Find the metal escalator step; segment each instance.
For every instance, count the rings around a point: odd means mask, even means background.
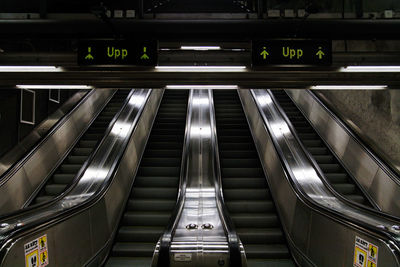
[[[120,241],[128,242],[132,240],[135,240],[135,242],[154,242],[154,244],[156,244],[159,238],[163,233],[164,231],[164,227],[156,227],[158,226],[150,227],[144,227],[126,226],[122,226],[118,231],[117,237],[117,242]]]
[[[223,181],[223,187],[226,189],[234,189],[253,188],[265,188],[266,186],[266,182],[264,178],[248,178],[250,177],[242,178],[226,178],[224,177],[222,183]]]
[[[223,167],[231,167],[242,166],[255,168],[260,166],[260,162],[259,160],[255,158],[256,159],[222,159],[220,162]]]
[[[338,164],[334,163],[334,164],[321,163],[323,164],[319,164],[319,165],[321,169],[324,173],[337,173],[344,172],[343,168]]]
[[[82,166],[79,164],[62,164],[58,169],[60,172],[65,173],[77,173],[80,169]]]
[[[131,211],[127,211],[123,216],[122,222],[124,224],[122,225],[140,226],[158,226],[162,225],[163,226],[167,225],[168,222],[171,215],[170,212],[153,212]]]
[[[145,157],[147,158],[142,158],[141,163],[142,166],[146,166],[147,167],[152,166],[169,167],[180,166],[181,158],[175,157],[177,158],[169,158],[155,157],[149,158],[151,157]]]
[[[88,156],[77,156],[71,155],[67,157],[66,162],[66,163],[73,164],[84,164],[84,163],[88,158]]]
[[[332,187],[341,194],[347,195],[348,194],[354,194],[356,191],[356,186],[354,184],[346,183],[342,183],[340,184],[332,184]]]
[[[179,176],[174,177],[160,176],[137,176],[135,179],[135,186],[142,187],[152,185],[150,186],[157,187],[174,187],[178,186],[179,180]]]
[[[235,214],[231,214],[231,217],[233,221],[236,228],[236,229],[245,228],[271,228],[280,227],[279,219],[275,213],[267,214],[269,213],[237,213]]]
[[[258,155],[256,151],[252,150],[241,151],[237,150],[225,151],[220,150],[219,153],[220,157],[223,158],[243,158],[241,159],[248,158],[258,158]]]
[[[182,137],[178,135],[151,135],[148,142],[151,142],[159,140],[163,140],[165,142],[180,142],[182,141]]]
[[[289,258],[290,254],[288,249],[286,245],[282,244],[267,245],[263,245],[247,244],[249,245],[245,245],[245,250],[247,258],[265,258],[269,259],[284,258]]]
[[[298,137],[302,140],[307,139],[312,139],[319,138],[319,136],[315,133],[298,133]]]
[[[238,201],[226,201],[225,203],[228,209],[232,214],[237,213],[246,213],[244,212],[251,213],[274,212],[275,212],[275,207],[272,201],[264,200],[260,201],[240,200]]]
[[[106,261],[105,267],[125,267],[129,266],[140,267],[147,267],[151,266],[152,262],[152,258],[151,256],[149,257],[110,257],[107,262]]]
[[[151,210],[164,211],[170,211],[174,208],[176,201],[175,199],[171,200],[161,199],[129,199],[127,205],[127,210],[134,211],[147,211]]]
[[[309,147],[311,148],[307,148],[307,149],[313,156],[316,155],[325,155],[329,153],[328,149],[325,147]]]
[[[165,142],[153,142],[149,143],[147,147],[150,149],[167,149],[165,150],[172,149],[182,149],[183,143],[171,142],[167,142],[163,141]]]
[[[224,192],[224,197],[228,200],[257,200],[270,199],[271,197],[268,189],[263,188],[260,188],[258,189],[225,189]]]
[[[176,197],[178,190],[176,187],[165,188],[153,187],[137,187],[137,186],[132,190],[131,195],[131,197],[149,199],[173,199]]]
[[[319,140],[312,139],[308,140],[307,140],[303,138],[302,143],[303,141],[303,144],[307,147],[320,147],[324,144]]]
[[[182,150],[180,149],[171,149],[167,150],[155,149],[146,149],[144,153],[143,157],[162,157],[166,158],[173,157],[181,157],[182,153]]]
[[[46,194],[54,196],[58,195],[63,192],[67,185],[65,184],[49,184],[45,186],[45,190]]]
[[[334,156],[330,155],[316,155],[312,157],[315,159],[318,164],[321,164],[328,163],[326,164],[335,163],[335,159]]]
[[[142,176],[179,176],[180,172],[180,166],[178,167],[154,167],[156,166],[151,167],[147,167],[143,166],[144,167],[139,167],[137,174],[137,175]]]
[[[238,177],[263,177],[264,175],[263,169],[261,168],[249,168],[245,167],[229,168],[222,167],[221,170],[221,174],[225,177],[229,177],[233,178]]]
[[[347,174],[343,173],[328,173],[324,175],[326,176],[324,177],[328,178],[326,179],[332,183],[346,183],[348,181],[348,177]]]
[[[72,182],[76,175],[74,174],[54,174],[52,178],[55,183],[58,184],[67,184],[71,182]]]
[[[249,150],[254,148],[254,144],[252,143],[239,143],[229,144],[221,143],[219,146],[221,150],[227,151],[230,150]]]
[[[72,151],[72,155],[83,156],[89,156],[89,155],[92,151],[94,149],[90,148],[74,148]]]
[[[253,140],[251,136],[222,136],[217,140],[221,143],[226,143],[247,142],[253,142]]]
[[[281,228],[240,228],[236,230],[240,237],[240,239],[245,245],[248,244],[262,244],[281,243],[285,243],[285,238]]]
[[[98,141],[94,140],[83,140],[79,142],[79,147],[86,148],[94,148]]]
[[[155,243],[129,242],[117,242],[113,247],[112,251],[112,255],[115,256],[138,257],[152,257],[154,250],[156,244]]]

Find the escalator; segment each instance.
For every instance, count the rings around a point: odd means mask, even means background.
[[[103,136],[106,129],[113,118],[121,108],[130,91],[131,90],[118,90],[109,102],[93,122],[60,165],[57,168],[50,177],[30,204],[32,205],[44,202],[53,199],[62,193],[74,179],[80,169]]]
[[[185,129],[188,95],[188,91],[178,90],[174,91],[166,90],[165,92],[148,141],[136,175],[135,181],[117,232],[112,250],[105,266],[150,266],[155,246],[169,221],[176,202],[179,184],[182,152]]]
[[[339,162],[322,139],[320,137],[300,111],[292,101],[285,91],[281,90],[274,90],[272,92],[274,96],[292,124],[296,131],[299,138],[307,150],[312,156],[319,166],[327,180],[335,190],[346,198],[357,203],[370,207],[372,207],[372,205],[351,176],[347,172]]]
[[[248,262],[248,266],[294,266],[274,203],[251,135],[237,92],[224,90],[225,91],[214,91],[214,99],[217,131],[224,199],[239,236],[243,244]]]

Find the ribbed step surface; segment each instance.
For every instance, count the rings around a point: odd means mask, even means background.
[[[278,261],[285,264],[281,266],[294,266],[292,261],[275,207],[266,180],[251,134],[236,91],[225,91],[214,91],[214,101],[215,105],[217,130],[224,198],[225,202],[238,234],[244,246],[249,266],[273,266]]]
[[[272,92],[294,127],[297,133],[299,138],[310,154],[312,155],[327,179],[327,180],[335,190],[349,200],[371,207],[371,204],[351,177],[342,166],[311,125],[292,101],[285,91],[281,90],[274,90]]]
[[[185,127],[188,93],[187,91],[172,91],[166,90],[163,98],[141,161],[125,211],[122,217],[110,257],[105,266],[150,266],[157,241],[163,233],[170,219],[177,197],[180,173],[180,168]]]
[[[131,90],[118,90],[109,102],[93,122],[62,163],[58,167],[42,188],[36,198],[32,201],[31,205],[50,200],[56,197],[65,191],[72,182],[78,172],[89,156],[95,148],[96,145],[103,136],[106,129],[113,118],[121,108],[123,103]]]

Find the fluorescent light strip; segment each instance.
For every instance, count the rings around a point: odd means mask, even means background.
[[[64,70],[60,67],[52,66],[0,66],[0,72],[59,72]]]
[[[84,85],[18,85],[15,87],[22,89],[90,89],[94,88],[92,86]]]
[[[219,50],[222,48],[219,46],[181,46],[180,50],[191,50],[202,51],[215,50]]]
[[[167,84],[166,89],[238,89],[238,86],[236,85],[168,85]]]
[[[246,70],[246,66],[155,66],[156,70],[160,71],[171,72],[241,72]]]
[[[341,72],[400,72],[400,66],[348,66],[340,69]]]
[[[387,85],[318,85],[316,86],[311,86],[310,89],[315,90],[382,90],[387,89]]]

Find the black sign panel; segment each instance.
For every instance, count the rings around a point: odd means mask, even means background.
[[[258,40],[252,42],[252,60],[253,66],[282,65],[332,65],[332,46],[331,41],[325,40]]]
[[[122,65],[145,66],[153,66],[157,65],[157,58],[158,54],[157,52],[158,46],[157,41],[148,41],[108,40],[103,40],[99,41],[83,41],[79,43],[78,52],[78,65],[108,65],[115,66]]]

